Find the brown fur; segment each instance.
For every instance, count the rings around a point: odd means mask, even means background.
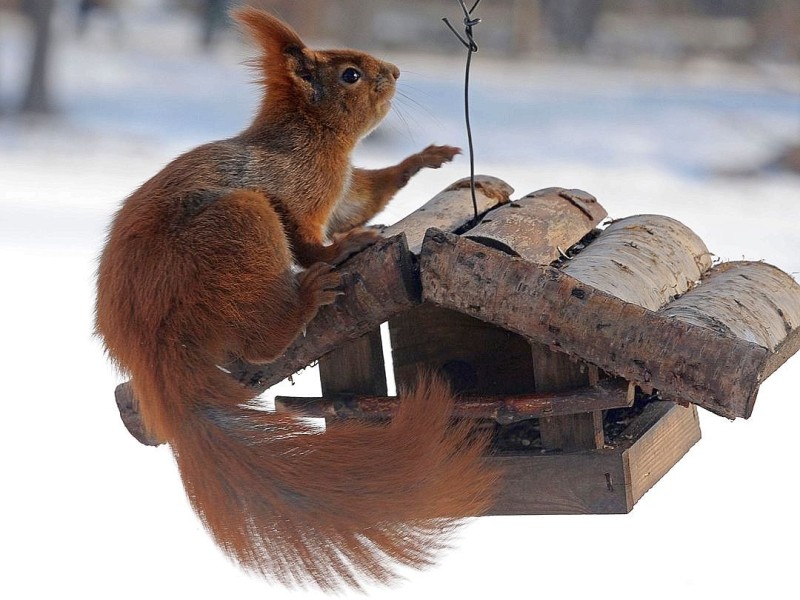
[[[374,232],[361,228],[421,167],[437,167],[457,154],[457,148],[432,146],[392,167],[376,170],[351,169],[350,154],[356,143],[386,115],[399,71],[394,66],[353,50],[312,51],[284,24],[263,12],[246,8],[235,15],[262,48],[261,70],[267,91],[254,124],[234,138],[207,144],[180,156],[128,198],[114,219],[98,269],[96,326],[114,363],[131,376],[143,421],[150,433],[172,446],[190,502],[221,548],[246,568],[288,585],[316,584],[328,590],[366,580],[387,582],[393,578],[392,562],[418,567],[429,564],[458,519],[485,511],[496,474],[484,468],[480,458],[486,441],[471,437],[468,425],[448,425],[453,396],[441,381],[430,376],[404,398],[401,412],[387,425],[337,424],[318,434],[297,418],[246,408],[253,395],[217,367],[233,357],[267,363],[280,356],[322,306],[334,302],[339,278],[331,266],[375,240]],[[357,67],[362,77],[348,85],[339,78],[347,67]],[[294,262],[308,268],[295,275]]]

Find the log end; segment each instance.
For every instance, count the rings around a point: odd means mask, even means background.
[[[115,397],[120,416],[123,423],[130,434],[143,445],[152,446],[157,446],[163,443],[152,436],[145,430],[137,404],[133,394],[133,388],[129,381],[117,386],[115,390]]]
[[[480,191],[486,197],[494,200],[499,204],[505,204],[509,202],[511,195],[514,191],[514,188],[504,181],[496,177],[485,175],[475,175],[475,182],[476,191]],[[468,177],[459,180],[450,185],[444,190],[445,192],[456,191],[470,188],[472,180]]]

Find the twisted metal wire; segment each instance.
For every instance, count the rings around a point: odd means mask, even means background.
[[[469,150],[470,168],[470,183],[471,195],[474,212],[474,221],[478,221],[478,213],[475,184],[474,149],[469,110],[469,94],[470,72],[472,55],[478,51],[478,46],[474,39],[473,28],[481,22],[481,18],[473,18],[472,14],[482,0],[477,0],[469,10],[463,0],[458,0],[464,14],[465,38],[456,30],[447,18],[442,19],[450,30],[467,49],[464,96],[465,116]]]

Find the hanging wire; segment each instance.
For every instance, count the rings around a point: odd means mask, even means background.
[[[464,14],[465,38],[460,34],[446,18],[441,19],[467,49],[464,96],[465,114],[470,160],[470,181],[471,195],[474,212],[474,220],[478,221],[478,211],[475,187],[474,151],[469,110],[469,93],[470,71],[472,54],[479,50],[473,36],[473,28],[481,22],[481,18],[473,18],[472,14],[482,0],[477,0],[469,10],[463,0],[458,0]]]

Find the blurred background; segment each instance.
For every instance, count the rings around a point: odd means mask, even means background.
[[[246,61],[256,54],[228,21],[226,0],[0,0],[0,325],[4,432],[0,439],[4,494],[0,496],[3,566],[0,596],[8,598],[151,598],[285,597],[242,573],[220,555],[187,505],[169,450],[142,448],[123,430],[113,399],[113,387],[124,378],[112,370],[92,333],[95,265],[109,222],[122,199],[179,153],[206,141],[234,135],[249,123],[262,94]],[[507,180],[519,196],[553,185],[594,193],[614,219],[644,212],[670,215],[695,230],[718,259],[764,260],[799,278],[800,261],[800,0],[483,0],[479,5],[470,93],[477,170]],[[469,525],[437,568],[417,574],[396,590],[371,590],[368,597],[518,597],[520,593],[567,598],[612,595],[617,598],[797,597],[796,559],[800,537],[799,494],[795,481],[800,356],[795,356],[763,384],[752,419],[732,423],[702,412],[703,440],[625,516],[487,518]],[[460,29],[462,12],[456,0],[264,0],[257,3],[293,24],[312,46],[353,45],[395,62],[403,71],[392,113],[355,153],[354,163],[367,167],[389,165],[433,142],[466,146],[463,111],[465,49],[440,20],[446,16]],[[469,172],[464,155],[439,170],[420,173],[376,221],[391,224]],[[315,370],[309,369],[265,394],[318,395]]]
[[[484,20],[474,30],[480,50],[474,62],[471,95],[477,169],[508,178],[521,194],[551,184],[585,187],[596,195],[608,190],[616,201],[623,186],[663,195],[664,181],[696,185],[702,176],[711,185],[753,185],[756,177],[800,172],[800,0],[483,0],[475,13]],[[91,163],[105,165],[87,188],[62,190],[57,202],[73,201],[70,211],[118,203],[153,167],[198,143],[235,134],[246,125],[260,98],[253,71],[243,66],[254,54],[227,16],[233,0],[0,0],[0,170],[7,182],[22,177],[14,192],[0,188],[0,201],[24,211],[43,183],[30,164],[45,161],[52,177],[70,178]],[[397,159],[432,141],[466,146],[463,118],[464,49],[441,21],[443,16],[460,26],[462,14],[457,0],[252,0],[293,24],[311,45],[359,47],[396,62],[404,72],[392,114],[355,157],[367,166]],[[405,197],[417,205],[432,195],[431,183]],[[0,230],[11,237],[23,227],[19,223]],[[123,170],[131,177],[113,181],[107,176]],[[133,175],[137,157],[143,159],[141,174]],[[670,200],[679,205],[687,190]],[[403,216],[390,211],[384,221]],[[404,211],[408,203],[394,203]]]
[[[654,60],[685,62],[708,56],[750,64],[762,61],[792,63],[800,59],[800,4],[795,0],[492,0],[483,3],[478,14],[492,25],[481,29],[480,46],[510,58],[550,57],[565,54],[609,61]],[[3,58],[20,62],[23,73],[6,66],[2,99],[27,111],[52,111],[53,77],[49,71],[58,68],[58,54],[64,51],[65,35],[85,39],[101,30],[112,37],[136,36],[135,27],[145,13],[152,19],[195,21],[195,46],[210,50],[231,34],[227,12],[233,0],[0,0],[4,36],[23,35],[26,39],[18,54]],[[451,53],[458,48],[439,20],[443,13],[458,16],[458,12],[441,0],[256,0],[252,3],[281,15],[305,37],[371,49],[424,50],[437,53]],[[13,52],[6,46],[4,54]]]

